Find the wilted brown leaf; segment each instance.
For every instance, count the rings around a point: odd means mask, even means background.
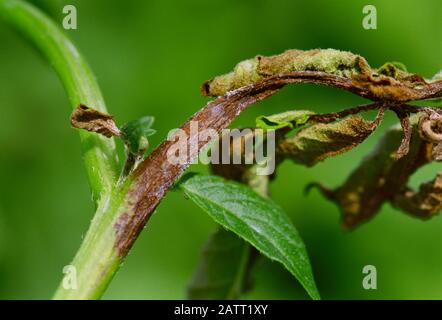
[[[418,193],[408,188],[394,197],[392,202],[394,206],[416,217],[423,219],[428,219],[439,213],[442,209],[442,173],[438,173],[435,179],[429,182],[421,184]]]
[[[277,153],[280,158],[290,159],[297,163],[312,166],[321,161],[329,157],[335,156],[351,150],[365,140],[376,128],[380,120],[381,116],[374,121],[368,121],[359,116],[351,116],[338,122],[329,124],[321,123],[315,124],[300,131],[293,137],[284,139],[280,142],[277,149]]]
[[[118,136],[121,134],[112,116],[108,114],[103,113],[96,110],[88,107],[84,105],[80,105],[72,112],[70,120],[71,120],[71,124],[74,128],[88,130],[86,131],[95,132],[101,134],[107,137]]]
[[[329,190],[320,186],[322,193],[339,206],[342,212],[343,225],[346,229],[350,229],[367,220],[373,217],[384,203],[393,199],[407,189],[406,185],[411,175],[419,168],[432,161],[432,156],[433,144],[421,139],[418,133],[417,117],[411,117],[414,133],[410,145],[410,152],[398,160],[396,155],[397,151],[397,146],[402,139],[402,131],[400,126],[395,126],[386,133],[374,151],[367,157],[362,162],[353,172],[342,186],[334,190]]]

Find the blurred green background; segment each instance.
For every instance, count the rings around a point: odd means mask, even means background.
[[[78,10],[78,30],[67,31],[87,58],[99,81],[110,111],[120,123],[146,115],[155,115],[157,134],[150,140],[155,147],[172,128],[176,128],[209,100],[199,96],[199,84],[212,76],[230,71],[237,62],[258,54],[277,54],[289,48],[305,49],[330,47],[362,54],[374,67],[391,60],[404,62],[410,71],[429,77],[442,68],[442,2],[438,0],[379,0],[329,1],[237,0],[141,1],[77,0],[65,1],[33,0],[45,7],[60,23],[63,4],[74,4]],[[78,133],[69,126],[70,107],[61,84],[47,63],[22,39],[4,25],[0,25],[0,299],[50,299],[62,276],[62,269],[73,257],[92,218],[93,206],[81,157]],[[309,181],[321,181],[330,186],[338,186],[374,146],[382,131],[397,120],[389,116],[378,131],[357,149],[309,169],[286,162],[281,166],[271,190],[274,198],[292,218],[308,248],[320,292],[325,299],[442,299],[442,216],[423,223],[386,205],[373,220],[350,233],[342,232],[339,223],[339,209],[315,192],[306,198],[302,190]],[[201,247],[215,226],[209,217],[179,193],[171,192],[166,197],[145,229],[105,295],[107,299],[167,299],[184,298],[186,287],[197,264]],[[332,111],[361,103],[362,99],[336,89],[306,85],[287,87],[275,96],[248,109],[234,125],[251,125],[256,116],[299,108],[317,111]],[[270,299],[297,299],[306,297],[296,280],[278,264],[263,260],[256,267],[255,291],[246,297]],[[378,272],[378,290],[367,291],[362,288],[362,267],[367,264],[376,265]],[[378,30],[362,29],[362,7],[367,4],[376,5],[378,15]],[[431,178],[439,168],[434,164],[413,175],[412,186]],[[198,165],[194,170],[208,171]]]

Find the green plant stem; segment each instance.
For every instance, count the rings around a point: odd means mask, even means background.
[[[76,268],[78,288],[74,290],[65,289],[62,282],[54,298],[59,299],[95,299],[101,296],[120,263],[120,259],[117,255],[114,248],[115,236],[112,220],[121,207],[121,202],[125,195],[124,189],[126,185],[115,188],[119,172],[117,155],[114,141],[97,134],[79,130],[84,156],[84,160],[93,196],[97,206],[97,210],[88,232],[79,251],[71,264]],[[0,18],[22,34],[41,51],[57,72],[67,92],[73,109],[81,103],[94,108],[102,112],[106,112],[105,103],[97,83],[89,67],[73,44],[50,18],[31,5],[21,0],[0,0]]]
[[[125,202],[132,180],[127,179],[123,184],[114,189],[111,193],[106,195],[100,202],[91,225],[81,246],[71,264],[77,272],[77,289],[75,290],[64,286],[63,281],[59,286],[53,298],[57,300],[81,300],[100,299],[111,280],[120,266],[124,256],[119,255],[115,247],[116,238],[115,227],[116,222],[125,212]]]
[[[72,108],[76,108],[81,103],[106,113],[106,106],[98,85],[88,65],[71,41],[49,17],[33,6],[21,0],[0,0],[0,18],[24,35],[45,57],[51,64],[59,76],[67,92]],[[98,201],[104,194],[108,194],[112,189],[118,176],[118,160],[114,141],[96,134],[80,131],[81,141],[86,169],[94,200]]]

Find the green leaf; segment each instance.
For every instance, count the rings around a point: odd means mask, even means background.
[[[299,281],[313,299],[320,299],[314,280],[311,267],[305,246],[296,229],[282,209],[269,199],[265,199],[249,188],[235,182],[230,182],[215,176],[207,176],[196,175],[183,180],[179,186],[185,193],[188,198],[192,200],[212,217],[218,223],[227,229],[232,231],[250,243],[267,257],[283,264]]]
[[[292,129],[306,124],[310,117],[314,113],[310,111],[299,110],[295,111],[289,111],[279,114],[268,116],[259,116],[256,120],[256,126],[263,129],[271,130],[271,129],[275,130],[284,128],[288,128]]]
[[[154,117],[146,116],[139,119],[131,121],[127,123],[121,127],[122,136],[121,136],[123,140],[129,149],[132,154],[142,154],[148,149],[149,143],[147,138],[157,132],[153,129],[151,127],[154,121]]]
[[[251,265],[250,260],[251,250],[251,246],[235,234],[222,228],[218,228],[215,233],[211,235],[204,247],[201,254],[201,258],[196,272],[188,288],[188,299],[214,299],[218,300],[223,299],[238,299],[242,293],[246,291],[248,277]]]

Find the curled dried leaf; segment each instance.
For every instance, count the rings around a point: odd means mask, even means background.
[[[433,143],[433,149],[432,156],[434,161],[442,161],[442,115],[439,114],[429,109],[429,112],[422,116],[419,122],[419,130],[422,138],[428,141]]]
[[[421,184],[418,193],[408,188],[394,197],[392,202],[394,206],[416,217],[423,219],[428,219],[439,213],[442,209],[442,173],[438,173],[435,179],[429,182]]]
[[[84,105],[79,105],[73,112],[71,115],[70,120],[72,127],[79,129],[83,129],[92,132],[98,133],[106,137],[119,136],[121,133],[115,123],[113,116],[88,107]]]
[[[430,142],[438,144],[442,143],[442,114],[436,112],[429,109],[429,112],[423,116],[421,118],[419,122],[419,127],[422,138]]]
[[[296,136],[281,140],[277,149],[278,157],[290,159],[297,163],[312,166],[321,161],[329,157],[335,156],[351,150],[365,140],[375,129],[380,120],[381,116],[375,121],[368,121],[359,116],[351,116],[338,122],[329,124],[321,123],[315,124],[299,131]]]
[[[320,186],[320,189],[325,197],[336,203],[340,208],[342,212],[342,219],[344,228],[350,229],[372,218],[386,201],[390,201],[400,192],[404,190],[411,175],[419,168],[432,161],[432,153],[433,145],[424,140],[417,134],[418,128],[417,123],[419,119],[415,116],[410,119],[414,133],[411,140],[409,152],[398,160],[396,156],[397,145],[402,139],[402,131],[400,126],[395,126],[386,133],[374,151],[367,157],[362,162],[358,167],[349,177],[343,185],[334,190],[330,190]]]

